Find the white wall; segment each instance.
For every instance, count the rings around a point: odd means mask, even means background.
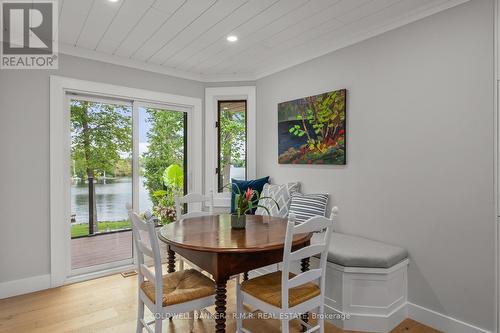
[[[305,192],[328,191],[332,196],[331,200],[340,207],[338,230],[404,246],[409,250],[411,261],[409,272],[409,301],[489,330],[493,330],[495,317],[494,242],[494,205],[493,50],[493,0],[475,0],[409,25],[257,81],[257,176],[270,175],[275,183],[300,180]],[[347,122],[347,166],[305,166],[277,165],[277,103],[342,88],[348,89]]]
[[[409,298],[411,302],[490,330],[494,324],[494,288],[493,115],[493,0],[475,0],[420,21],[260,80],[257,84],[258,176],[270,175],[276,183],[300,179],[305,192],[330,191],[333,200],[341,209],[339,230],[405,246],[410,252]],[[201,83],[69,56],[61,56],[59,70],[0,71],[0,283],[50,273],[49,200],[49,75],[53,74],[203,98],[205,85]],[[286,166],[277,164],[277,103],[340,88],[348,88],[348,166]],[[236,85],[232,83],[210,83],[205,86]]]
[[[200,98],[204,99],[204,85],[199,82],[181,79],[85,59],[61,55],[58,71],[36,70],[0,70],[0,173],[1,177],[0,192],[0,282],[20,279],[50,273],[49,173],[49,75],[58,75],[81,79],[115,84]]]

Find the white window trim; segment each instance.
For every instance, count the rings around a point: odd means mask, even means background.
[[[231,100],[247,100],[247,179],[254,179],[256,176],[256,86],[242,86],[240,87],[211,87],[205,89],[205,135],[206,139],[205,146],[205,191],[214,191],[214,206],[219,207],[230,207],[230,193],[218,193],[217,175],[214,173],[217,166],[217,131],[215,125],[217,118],[218,101]]]
[[[193,192],[202,192],[203,180],[202,164],[203,160],[202,120],[202,99],[196,98],[102,83],[57,76],[50,76],[50,209],[51,287],[59,286],[72,281],[76,277],[68,277],[71,270],[69,249],[70,245],[70,226],[69,222],[71,201],[70,194],[70,134],[69,113],[67,109],[67,92],[72,92],[140,102],[167,105],[171,105],[188,110],[188,191]],[[138,199],[134,194],[133,206],[137,207]],[[107,274],[104,270],[101,274]]]

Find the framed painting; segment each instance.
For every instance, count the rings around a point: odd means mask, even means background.
[[[317,95],[280,103],[278,105],[278,163],[283,164],[315,164],[346,165],[346,89],[342,89]]]

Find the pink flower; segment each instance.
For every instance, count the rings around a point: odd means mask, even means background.
[[[253,195],[253,190],[250,188],[248,188],[245,192],[246,201],[250,201]]]

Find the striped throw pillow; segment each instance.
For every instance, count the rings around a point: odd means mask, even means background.
[[[290,209],[289,210],[289,214],[294,214],[296,218],[296,222],[301,223],[305,221],[314,216],[325,216],[328,199],[328,194],[304,194],[297,192],[292,193]]]

